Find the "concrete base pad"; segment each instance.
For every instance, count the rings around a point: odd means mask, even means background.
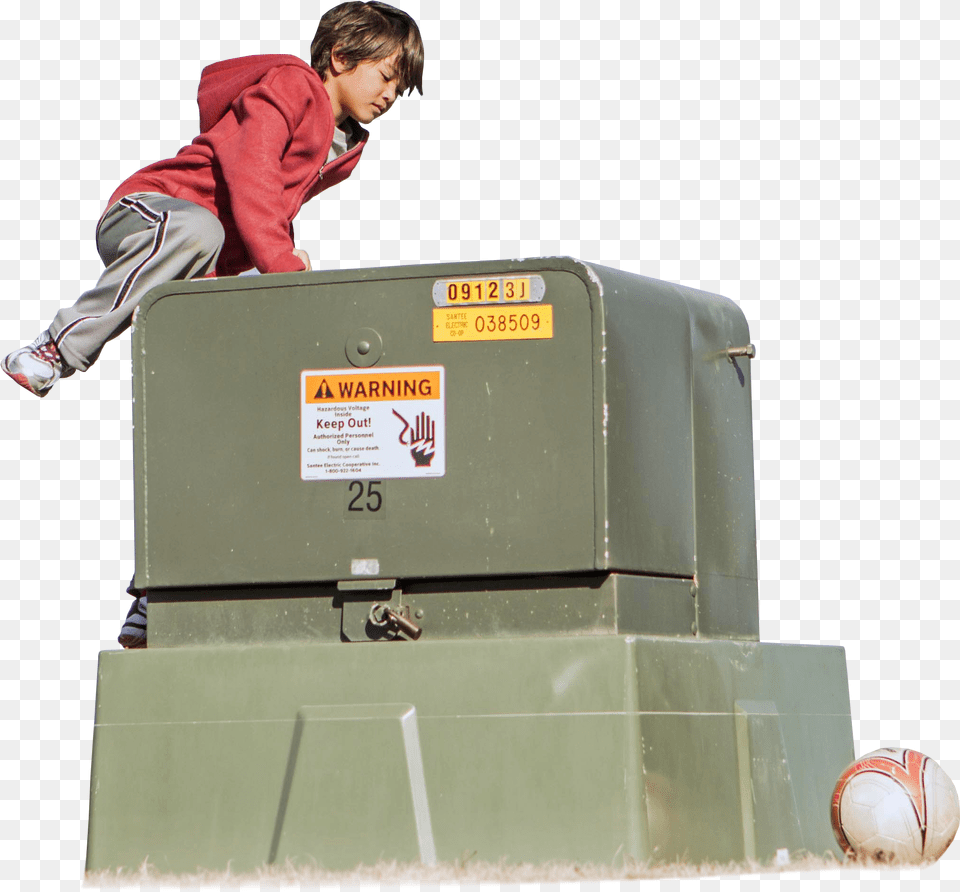
[[[829,823],[829,798],[838,775],[855,755],[843,649],[715,640],[598,635],[499,640],[162,648],[101,654],[92,768],[87,871],[138,867],[146,860],[162,872],[241,871],[287,860],[338,870],[381,861],[449,861],[474,852],[479,860],[541,863],[556,860],[613,864],[626,855],[637,860],[709,862],[771,859],[778,849],[839,854]]]

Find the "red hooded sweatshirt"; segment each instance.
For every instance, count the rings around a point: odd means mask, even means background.
[[[203,69],[198,91],[201,134],[173,158],[150,165],[126,180],[111,196],[108,207],[122,197],[135,192],[157,192],[199,204],[218,216],[227,236],[216,267],[217,276],[234,275],[254,266],[262,273],[300,271],[305,265],[293,255],[293,221],[303,204],[318,193],[344,180],[354,170],[369,134],[354,123],[360,139],[357,145],[327,165],[336,123],[328,95],[319,74],[302,60],[291,55],[262,55],[223,61]]]

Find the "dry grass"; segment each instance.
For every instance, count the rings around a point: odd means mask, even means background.
[[[306,867],[289,864],[269,866],[247,873],[203,872],[182,875],[162,874],[145,862],[138,871],[108,871],[86,874],[86,886],[239,886],[261,883],[278,886],[300,884],[331,886],[362,884],[408,885],[413,884],[545,883],[589,881],[682,878],[763,873],[857,870],[864,867],[875,870],[891,866],[874,863],[841,862],[832,857],[822,858],[807,855],[785,862],[691,865],[679,863],[652,865],[630,859],[620,867],[593,864],[551,863],[545,865],[498,863],[475,861],[470,856],[433,866],[411,863],[382,862],[371,866],[361,866],[351,871],[329,871],[313,866]]]

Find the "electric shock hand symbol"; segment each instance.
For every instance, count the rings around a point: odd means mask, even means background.
[[[416,466],[430,466],[435,453],[435,422],[426,413],[421,412],[412,425],[394,409],[393,413],[404,425],[398,438],[400,443],[410,447],[411,454]]]

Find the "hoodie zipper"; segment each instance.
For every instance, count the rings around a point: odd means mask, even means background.
[[[330,162],[325,162],[318,171],[317,177],[312,188],[305,191],[305,200],[310,200],[306,196],[314,197],[315,191],[321,184],[326,171],[346,163],[351,156],[361,152],[367,140],[362,140],[350,149]]]
[[[346,162],[351,155],[358,154],[364,146],[366,141],[364,140],[359,142],[342,154],[331,161],[324,163],[319,170],[318,179],[322,180],[324,173],[327,169],[336,167]]]

